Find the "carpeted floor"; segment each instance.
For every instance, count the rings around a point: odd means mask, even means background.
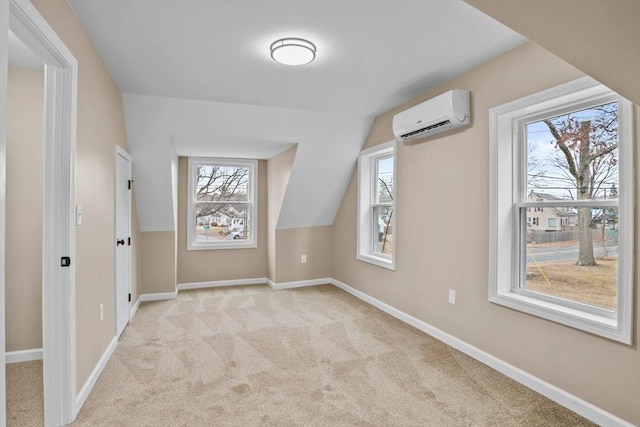
[[[6,365],[7,419],[7,427],[41,427],[44,423],[43,392],[42,365],[42,360],[29,362],[15,363]]]
[[[123,334],[118,347],[73,425],[82,426],[376,426],[591,426],[588,421],[461,353],[331,286],[275,291],[264,285],[181,292],[177,301],[145,303]],[[7,426],[43,426],[42,381],[42,361],[7,365]]]
[[[592,424],[575,414],[461,353],[330,285],[277,291],[262,285],[179,292],[178,300],[143,303],[132,323],[126,328],[116,350],[73,426],[488,426],[580,426]]]

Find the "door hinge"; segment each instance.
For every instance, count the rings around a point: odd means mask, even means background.
[[[71,264],[71,258],[69,257],[61,257],[61,267],[69,267]]]
[[[129,293],[128,296],[128,302],[131,302],[131,293]]]
[[[133,182],[135,181],[133,180],[128,180],[128,189],[131,190]]]
[[[131,237],[128,237],[128,246],[131,246]]]

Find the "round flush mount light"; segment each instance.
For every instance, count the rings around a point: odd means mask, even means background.
[[[271,58],[277,62],[286,65],[304,65],[314,61],[316,54],[316,46],[309,41],[299,38],[283,38],[272,43],[270,47]]]

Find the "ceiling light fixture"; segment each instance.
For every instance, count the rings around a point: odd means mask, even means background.
[[[316,54],[316,46],[309,41],[299,38],[283,38],[272,43],[270,47],[271,58],[277,62],[286,65],[304,65],[314,61]]]

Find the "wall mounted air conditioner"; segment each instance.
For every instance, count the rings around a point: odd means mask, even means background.
[[[403,142],[410,142],[469,125],[471,124],[469,94],[469,90],[454,89],[393,116],[393,132],[396,140]]]

